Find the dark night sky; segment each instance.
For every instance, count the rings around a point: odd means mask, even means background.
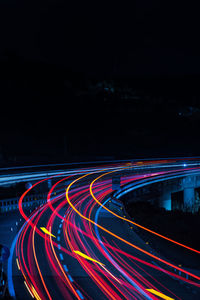
[[[79,102],[72,96],[82,79],[129,78],[137,89],[136,79],[141,79],[140,84],[145,89],[146,82],[154,87],[153,94],[160,90],[163,97],[167,93],[173,95],[199,95],[200,63],[199,24],[199,8],[188,2],[184,3],[140,0],[134,1],[130,4],[120,3],[109,4],[103,1],[90,3],[70,1],[15,1],[3,0],[0,4],[0,67],[1,127],[1,140],[0,147],[6,152],[12,151],[18,153],[32,151],[32,155],[51,148],[51,152],[63,151],[64,135],[72,148],[87,153],[117,153],[117,149],[123,148],[134,155],[139,152],[149,155],[148,149],[156,149],[155,155],[159,155],[159,148],[162,153],[173,152],[174,142],[180,143],[182,150],[185,144],[184,134],[194,142],[193,149],[200,149],[196,144],[197,128],[194,133],[194,124],[188,127],[175,118],[170,122],[172,118],[167,115],[161,115],[155,110],[154,115],[142,114],[135,119],[126,106],[123,114],[115,114],[111,104],[108,110],[105,103],[99,102],[95,99],[90,104]],[[64,82],[66,78],[74,80],[75,86],[69,91],[64,90]],[[176,132],[181,132],[180,141],[176,141]],[[135,144],[135,137],[129,138],[132,134],[138,137]],[[153,123],[151,132],[148,131],[151,124]],[[181,153],[178,145],[176,153]],[[6,105],[5,112],[2,105]],[[120,145],[117,141],[122,141]]]
[[[135,75],[199,73],[200,62],[199,57],[199,40],[198,36],[199,26],[198,8],[187,2],[187,5],[170,2],[152,1],[132,1],[131,5],[120,3],[110,4],[102,2],[94,2],[90,5],[82,1],[69,3],[65,1],[23,1],[1,1],[0,17],[1,27],[1,54],[5,48],[13,49],[24,57],[69,66],[75,70],[80,70],[87,74],[101,72],[105,73],[113,70],[113,61],[117,63],[118,73],[131,76]]]

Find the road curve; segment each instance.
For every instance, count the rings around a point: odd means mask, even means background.
[[[12,259],[12,273],[13,297],[20,300],[32,298],[39,299],[136,299],[200,299],[200,275],[187,270],[171,262],[160,253],[156,252],[140,238],[134,230],[137,226],[172,243],[177,244],[181,251],[183,247],[189,253],[194,252],[200,255],[200,251],[171,239],[170,234],[166,237],[129,219],[123,210],[114,210],[110,205],[112,189],[112,176],[120,173],[122,189],[130,184],[138,184],[161,178],[165,179],[170,176],[180,176],[187,173],[200,171],[199,162],[190,160],[186,163],[178,160],[161,160],[155,161],[120,163],[83,169],[77,169],[71,173],[51,175],[53,179],[53,184],[47,194],[47,202],[28,214],[23,209],[23,201],[25,196],[50,178],[46,176],[25,191],[19,200],[19,210],[25,222],[16,239],[15,250]]]

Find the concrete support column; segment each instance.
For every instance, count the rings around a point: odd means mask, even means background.
[[[48,189],[50,189],[52,186],[52,180],[50,179],[47,180]]]
[[[121,181],[120,175],[116,175],[112,177],[112,189],[113,191],[118,190],[120,189],[120,185]]]
[[[183,196],[184,194],[184,211],[187,211],[192,212],[194,208],[195,198],[195,189],[190,187],[191,188],[185,188],[184,191]]]
[[[184,211],[193,212],[194,208],[195,200],[195,195],[196,177],[194,176],[188,176],[184,178],[183,179],[183,189],[184,187],[183,193],[184,207]]]
[[[167,210],[171,210],[172,205],[171,202],[171,192],[169,191],[164,191],[160,198],[160,207],[162,207],[166,209]]]

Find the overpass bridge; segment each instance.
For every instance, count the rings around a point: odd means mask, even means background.
[[[200,206],[199,198],[200,178],[200,171],[196,170],[188,170],[188,168],[193,169],[200,167],[200,163],[199,158],[187,160],[185,159],[171,160],[167,161],[159,159],[153,161],[153,165],[149,160],[141,161],[135,160],[131,161],[123,160],[123,167],[120,166],[121,161],[116,160],[110,162],[110,165],[106,166],[107,170],[119,170],[112,174],[112,190],[117,192],[113,194],[113,199],[122,198],[128,204],[139,199],[144,198],[167,210],[179,209],[184,211],[197,212]],[[33,184],[44,179],[49,178],[38,192],[33,195],[29,194],[25,197],[23,205],[28,207],[36,204],[39,205],[45,202],[45,197],[54,182],[59,178],[76,175],[78,166],[79,166],[78,173],[80,175],[89,172],[101,172],[102,168],[100,161],[97,166],[92,163],[63,164],[55,165],[43,165],[35,166],[30,173],[31,166],[16,168],[4,168],[0,169],[0,187],[10,187],[22,182],[26,183]],[[144,184],[131,183],[120,188],[121,181],[121,177],[131,174],[143,174],[151,173],[155,174],[161,172],[167,168],[171,171],[176,171],[179,167],[179,174],[166,177],[161,175],[155,180],[144,180]],[[11,197],[13,198],[0,199],[0,212],[5,212],[18,209],[18,197]],[[181,198],[177,202],[174,196],[177,192],[182,192]]]
[[[200,208],[200,199],[199,194],[200,190],[200,170],[186,170],[183,172],[179,172],[179,174],[167,176],[166,175],[162,176],[162,175],[157,176],[156,179],[144,179],[138,182],[129,183],[121,188],[119,183],[118,187],[115,187],[115,191],[113,194],[113,199],[120,200],[127,205],[131,205],[132,201],[133,202],[144,200],[149,201],[155,204],[168,210],[181,210],[185,212],[189,212],[196,213]],[[177,193],[181,193],[178,200],[176,196]],[[160,168],[157,171],[159,174]]]
[[[196,199],[195,194],[200,186],[200,163],[198,159],[187,160],[183,159],[165,159],[141,161],[119,161],[89,166],[81,166],[74,168],[62,167],[45,169],[16,171],[9,170],[10,174],[1,174],[0,185],[8,188],[21,182],[28,185],[18,204],[5,203],[5,207],[10,208],[1,212],[19,210],[25,221],[12,241],[8,267],[9,289],[10,295],[16,299],[68,299],[115,299],[154,299],[150,290],[156,291],[173,299],[179,298],[199,300],[200,294],[200,273],[182,267],[162,256],[162,253],[157,253],[142,240],[137,235],[134,231],[130,232],[126,225],[130,223],[123,208],[123,203],[130,203],[146,195],[147,199],[166,209],[173,209],[173,195],[182,191],[183,196],[184,210],[195,212],[199,204],[195,204]],[[24,209],[34,205],[38,206],[30,214]],[[78,256],[73,250],[83,254],[85,258]],[[40,228],[46,228],[49,234],[42,232]],[[34,190],[38,192],[34,198],[32,193]],[[44,184],[41,194],[39,187]],[[191,249],[200,254],[199,250]],[[88,257],[94,261],[87,261]]]

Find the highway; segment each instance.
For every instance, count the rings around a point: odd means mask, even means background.
[[[112,198],[112,179],[114,175],[120,174],[122,188],[127,186],[131,183],[140,184],[158,178],[164,179],[170,176],[177,176],[181,174],[200,171],[199,161],[188,160],[185,164],[182,160],[162,160],[156,161],[111,163],[96,167],[78,168],[71,171],[66,171],[61,174],[48,171],[48,175],[43,174],[38,177],[39,181],[34,184],[20,197],[18,205],[20,213],[25,222],[16,238],[9,266],[9,289],[14,299],[96,299],[185,299],[200,299],[200,272],[190,272],[158,253],[142,240],[135,230],[137,226],[143,226],[129,219],[122,207],[113,209]],[[47,202],[28,214],[23,209],[22,204],[25,196],[50,178],[53,178],[53,186],[48,190]],[[170,231],[168,237],[160,236],[170,243],[176,243],[178,247],[187,249],[188,253],[194,252],[200,255],[200,251],[170,239]],[[152,235],[160,233],[151,231]],[[144,227],[143,230],[152,230]]]

